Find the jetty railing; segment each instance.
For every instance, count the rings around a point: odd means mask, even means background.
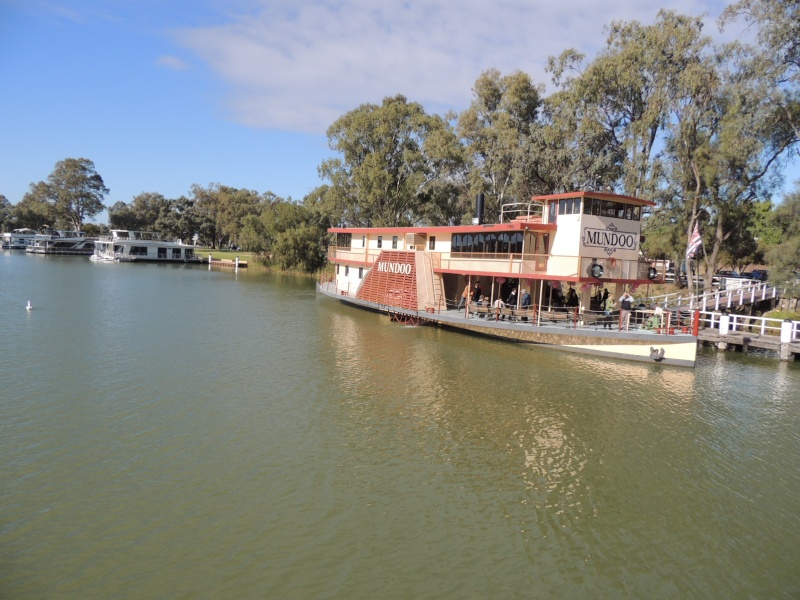
[[[749,304],[770,299],[776,299],[780,294],[779,290],[769,284],[755,280],[743,280],[740,288],[721,290],[695,295],[682,291],[651,297],[647,299],[655,305],[666,309],[679,307],[702,311],[717,310],[735,305]]]
[[[741,332],[746,333],[755,333],[759,335],[766,335],[781,336],[788,328],[790,340],[800,340],[800,321],[763,317],[741,315],[709,311],[700,311],[701,324],[706,328],[719,329],[727,333]]]

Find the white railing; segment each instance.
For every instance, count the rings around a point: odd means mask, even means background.
[[[741,288],[709,292],[698,295],[687,294],[685,291],[649,297],[648,301],[664,308],[680,307],[705,311],[726,308],[732,305],[750,304],[769,299],[776,299],[779,295],[779,291],[768,284],[752,280],[744,280]]]
[[[786,320],[773,318],[731,314],[727,314],[728,320],[728,332],[737,332],[756,333],[760,335],[767,335],[780,336],[783,324]],[[702,324],[707,328],[719,329],[723,314],[718,312],[706,311],[700,311],[700,319]],[[791,340],[800,340],[800,321],[791,321]]]

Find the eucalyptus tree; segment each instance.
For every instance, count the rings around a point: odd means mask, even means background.
[[[53,205],[57,216],[64,221],[73,229],[80,230],[85,220],[94,216],[104,209],[103,200],[108,191],[101,176],[96,172],[94,163],[90,160],[83,158],[67,158],[57,163],[53,171],[48,177],[47,184],[49,199]]]
[[[328,182],[323,201],[333,208],[332,212],[344,223],[353,225],[392,226],[410,225],[416,222],[423,197],[421,193],[437,175],[431,159],[425,152],[425,141],[432,132],[448,127],[441,117],[427,115],[420,104],[407,101],[403,95],[384,98],[381,105],[365,104],[345,114],[332,124],[327,133],[330,148],[342,154],[340,158],[328,159],[321,164],[318,170],[321,177]]]
[[[780,241],[770,246],[766,253],[767,261],[770,266],[769,280],[776,285],[786,286],[789,293],[797,295],[800,290],[800,240],[800,183],[798,183],[792,192],[786,196],[773,212],[770,217],[771,225],[776,228]]]
[[[6,231],[6,229],[10,227],[13,221],[13,214],[12,210],[13,206],[4,195],[0,194],[0,231]]]
[[[54,227],[60,225],[53,206],[50,200],[50,190],[46,183],[40,182],[30,184],[29,190],[13,208],[13,215],[16,227],[38,230],[46,226]]]
[[[529,75],[518,71],[504,77],[497,69],[491,69],[482,73],[473,86],[473,98],[469,107],[459,115],[456,130],[458,137],[464,146],[471,171],[470,180],[471,196],[483,191],[486,195],[485,210],[489,219],[495,219],[499,214],[501,205],[508,200],[525,200],[539,189],[537,185],[540,181],[531,162],[530,146],[532,133],[542,101],[541,96],[543,87],[534,85]]]

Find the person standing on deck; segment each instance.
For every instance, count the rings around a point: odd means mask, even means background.
[[[476,302],[480,301],[482,295],[482,291],[479,280],[475,284],[472,296],[473,301]]]
[[[620,331],[624,329],[627,330],[629,325],[630,316],[634,299],[627,291],[624,291],[619,300],[620,304],[620,316],[619,327]]]
[[[512,308],[517,308],[517,293],[516,288],[512,288],[512,289],[506,301],[506,305]]]
[[[461,310],[465,305],[466,302],[470,295],[470,285],[471,284],[467,283],[463,291],[459,302],[456,310]]]
[[[600,308],[604,311],[603,324],[603,328],[611,329],[612,323],[611,315],[614,309],[615,301],[613,295],[609,294],[607,289],[605,289],[603,295],[603,300]]]

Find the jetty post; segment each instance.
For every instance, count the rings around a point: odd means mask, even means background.
[[[729,333],[730,323],[730,315],[724,310],[720,316],[719,333],[722,337]],[[727,349],[727,343],[722,341],[718,342],[718,347],[721,351]]]
[[[239,255],[235,256],[235,272],[238,272],[239,268]]]
[[[211,270],[212,264],[212,255],[213,254],[209,253],[208,264],[208,269]]]
[[[793,323],[791,319],[786,319],[781,323],[780,346],[780,360],[789,361],[791,355],[789,345],[792,339],[792,335]]]

